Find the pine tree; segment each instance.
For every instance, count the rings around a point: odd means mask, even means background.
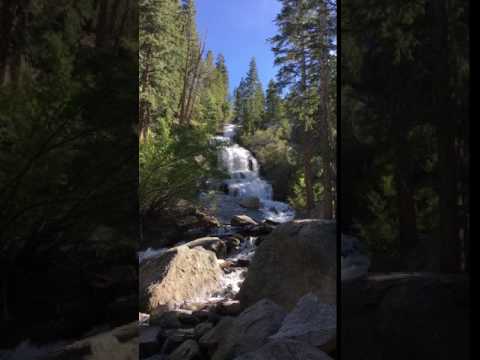
[[[253,134],[256,129],[260,126],[262,122],[265,104],[265,99],[261,82],[258,75],[257,67],[255,58],[252,58],[246,78],[240,82],[240,84],[236,92],[236,108],[238,121],[242,123],[243,131],[246,134]]]
[[[140,99],[139,118],[140,136],[141,140],[145,139],[148,129],[155,125],[155,120],[169,122],[173,121],[174,115],[177,111],[180,98],[180,65],[183,61],[181,50],[182,37],[178,30],[180,23],[180,8],[176,0],[141,0],[139,4],[139,95]]]
[[[221,88],[222,106],[222,122],[227,122],[230,116],[231,108],[229,97],[229,77],[228,72],[223,54],[218,54],[216,62],[216,68],[217,70]]]
[[[280,126],[284,118],[284,113],[282,99],[280,95],[280,90],[277,85],[275,81],[271,80],[268,85],[265,102],[265,110],[263,122],[263,128],[267,128],[270,126]]]
[[[275,56],[275,64],[279,66],[278,81],[279,87],[290,89],[289,100],[289,112],[292,119],[292,139],[300,155],[299,161],[303,162],[303,174],[307,213],[311,213],[315,205],[315,194],[314,190],[317,171],[314,166],[314,159],[320,155],[323,163],[323,191],[324,217],[332,218],[333,191],[332,170],[335,166],[332,162],[335,153],[333,136],[334,132],[333,122],[328,120],[329,88],[329,60],[332,41],[334,18],[332,10],[324,0],[282,0],[282,9],[276,20],[280,32],[271,39]]]

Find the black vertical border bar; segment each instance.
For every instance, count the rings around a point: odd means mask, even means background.
[[[337,93],[336,106],[337,124],[336,145],[336,170],[337,174],[336,179],[336,217],[337,239],[337,322],[337,334],[336,355],[336,359],[341,359],[342,343],[342,301],[341,262],[341,250],[342,242],[341,223],[342,219],[341,212],[341,194],[342,196],[341,187],[341,111],[341,0],[336,0],[337,16],[337,32],[336,36],[337,48],[337,63],[336,61],[337,71],[336,75],[337,79],[336,89]]]

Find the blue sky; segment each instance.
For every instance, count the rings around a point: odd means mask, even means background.
[[[206,41],[206,47],[216,54],[223,53],[225,57],[230,77],[230,85],[231,91],[237,86],[241,78],[245,76],[248,69],[248,65],[252,56],[256,57],[259,74],[265,90],[269,80],[275,77],[277,71],[273,64],[274,59],[270,44],[266,40],[276,34],[276,26],[273,22],[281,7],[279,0],[196,0],[197,12],[197,26],[202,39]]]

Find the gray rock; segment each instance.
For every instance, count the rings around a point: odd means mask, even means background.
[[[234,360],[332,360],[327,354],[316,348],[306,343],[292,340],[283,340],[281,341],[276,341],[270,342],[259,349],[259,350],[236,357]]]
[[[217,258],[225,258],[227,251],[227,247],[224,241],[217,237],[204,237],[189,242],[184,245],[192,249],[194,248],[201,247],[207,250],[213,251],[216,254]]]
[[[334,222],[322,220],[298,220],[280,225],[269,235],[264,238],[261,245],[257,250],[248,271],[246,279],[237,297],[244,306],[250,306],[263,298],[267,298],[288,309],[292,309],[301,297],[309,293],[316,294],[323,303],[336,303],[336,297],[337,272],[336,259],[337,250],[336,237],[336,226]]]
[[[337,312],[335,304],[325,304],[320,302],[317,296],[312,294],[308,294],[301,299],[291,313],[286,316],[279,331],[269,339],[273,340],[295,340],[309,344],[326,352],[332,352],[336,347],[336,334]]]
[[[250,217],[246,215],[236,215],[232,217],[231,221],[231,225],[234,226],[244,226],[251,225],[255,226],[259,224],[258,223]]]
[[[217,333],[220,339],[218,347],[212,357],[212,360],[228,360],[245,353],[255,351],[265,344],[270,336],[277,332],[286,314],[283,308],[267,299],[264,299],[243,311],[238,317],[234,319],[229,327],[220,334],[220,328]]]

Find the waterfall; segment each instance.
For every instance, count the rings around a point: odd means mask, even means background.
[[[278,222],[286,222],[292,220],[295,215],[294,211],[288,204],[272,200],[273,198],[273,192],[272,185],[266,180],[261,178],[259,174],[260,167],[257,160],[250,151],[233,142],[234,137],[239,126],[234,124],[226,124],[224,127],[223,136],[217,136],[213,139],[216,143],[221,145],[219,152],[219,162],[223,170],[228,173],[229,178],[223,182],[222,188],[229,197],[224,199],[224,203],[232,203],[232,198],[237,201],[246,197],[257,197],[260,201],[260,217],[266,219]]]

